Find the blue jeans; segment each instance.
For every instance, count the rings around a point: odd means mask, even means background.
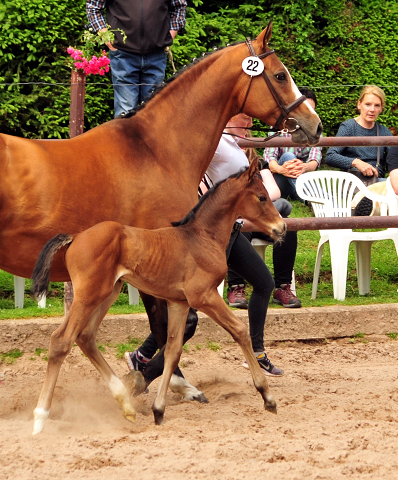
[[[114,51],[110,50],[110,63],[114,88],[114,115],[116,117],[135,109],[137,105],[141,103],[152,93],[156,86],[163,83],[166,66],[166,58],[167,54],[162,50],[142,55],[129,53],[119,50]]]
[[[274,178],[281,192],[281,197],[287,199],[285,198],[289,197],[294,200],[302,200],[298,196],[296,192],[296,178],[291,178],[280,174],[274,173]],[[296,158],[295,154],[289,152],[285,152],[277,161],[278,165],[282,165],[286,162],[295,158]]]

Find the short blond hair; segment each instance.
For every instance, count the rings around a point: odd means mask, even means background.
[[[384,92],[380,87],[373,85],[366,85],[362,90],[358,101],[361,102],[366,94],[371,94],[375,95],[379,97],[381,101],[382,108],[384,108],[385,104],[385,99],[386,97]]]

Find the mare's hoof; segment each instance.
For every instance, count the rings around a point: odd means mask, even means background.
[[[265,403],[265,409],[271,413],[276,414],[277,414],[277,408],[276,404],[274,400],[270,401]]]
[[[200,394],[193,397],[192,400],[194,401],[198,401],[200,403],[209,403],[208,399],[205,396],[202,392]]]
[[[130,372],[123,377],[123,381],[126,386],[130,391],[134,397],[137,396],[146,391],[147,386],[144,377],[140,371],[131,370]]]

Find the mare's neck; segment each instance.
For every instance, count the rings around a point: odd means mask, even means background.
[[[162,145],[164,152],[160,161],[166,166],[172,158],[173,170],[182,176],[181,181],[194,182],[196,188],[204,174],[214,154],[226,123],[237,112],[238,107],[233,97],[233,93],[241,67],[241,60],[236,59],[232,64],[227,60],[232,58],[227,53],[221,51],[206,58],[190,68],[154,97],[143,110],[138,113],[150,126],[149,136],[157,137],[160,132],[167,132],[167,140]]]

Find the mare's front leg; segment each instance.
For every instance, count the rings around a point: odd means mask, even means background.
[[[162,379],[152,408],[156,424],[160,425],[163,423],[166,400],[166,395],[172,374],[177,366],[182,352],[184,332],[189,306],[187,302],[173,303],[175,302],[168,302],[168,336],[165,351],[165,359]]]
[[[231,334],[233,338],[240,346],[246,359],[256,388],[262,396],[264,401],[265,409],[276,414],[276,403],[269,389],[268,383],[262,371],[254,354],[249,333],[245,324],[235,316],[225,303],[218,293],[216,289],[204,293],[201,297],[207,300],[200,305],[196,305],[199,310],[206,314]]]

